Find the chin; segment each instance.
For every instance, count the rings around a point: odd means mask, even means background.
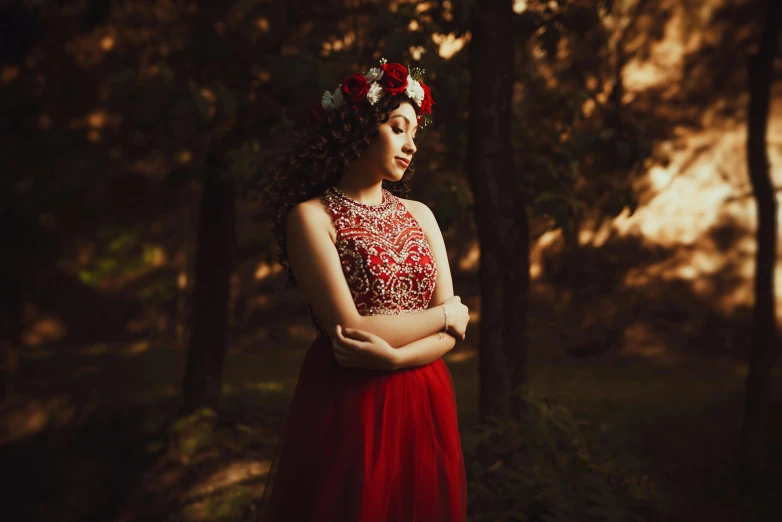
[[[400,182],[404,176],[404,172],[400,174],[396,173],[397,172],[393,172],[388,175],[384,177],[384,179],[390,182],[395,183]]]

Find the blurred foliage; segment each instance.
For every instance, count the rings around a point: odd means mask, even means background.
[[[523,424],[492,418],[488,425],[477,425],[463,435],[468,474],[471,512],[476,513],[472,522],[491,521],[524,521],[573,522],[604,521],[619,522],[644,520],[637,508],[648,508],[660,499],[650,497],[649,491],[638,486],[639,478],[634,472],[639,463],[625,462],[618,467],[599,452],[591,451],[587,432],[596,439],[595,427],[577,420],[567,407],[520,388],[516,393],[523,398],[528,408],[528,417]]]
[[[230,488],[225,494],[218,498],[211,497],[207,498],[201,511],[202,516],[206,517],[210,520],[220,521],[239,520],[246,519],[249,507],[255,499],[255,495],[252,490],[242,485],[238,485]]]
[[[0,156],[11,169],[0,196],[7,205],[10,245],[22,261],[36,255],[27,245],[47,244],[47,255],[90,286],[118,288],[142,276],[150,291],[128,287],[136,297],[167,300],[176,286],[158,281],[191,268],[195,208],[206,170],[216,165],[239,186],[239,259],[276,260],[276,243],[265,228],[269,210],[257,205],[257,187],[281,159],[312,106],[346,74],[371,66],[382,56],[422,68],[436,100],[434,124],[422,132],[414,196],[432,206],[445,233],[459,239],[472,236],[472,198],[463,172],[470,77],[466,68],[471,1],[395,2],[388,0],[361,2],[318,2],[303,10],[299,1],[239,0],[229,3],[150,1],[70,3],[24,8],[7,15],[14,20],[48,24],[53,31],[8,37],[27,50],[27,58],[12,67],[1,110],[6,122]],[[633,170],[648,153],[648,144],[630,111],[610,96],[627,56],[617,56],[616,34],[628,36],[645,2],[557,1],[530,0],[515,19],[518,48],[513,144],[531,210],[574,237],[579,221],[592,214],[609,218],[635,202],[630,187]],[[145,270],[143,245],[159,245],[174,266],[152,278]],[[136,248],[116,249],[104,231],[124,229],[135,236]],[[91,243],[92,247],[76,251],[72,245]]]
[[[476,522],[488,521],[607,522],[641,521],[661,514],[666,501],[656,484],[644,472],[638,456],[625,455],[615,444],[604,449],[599,442],[603,437],[599,426],[578,420],[567,407],[525,390],[519,390],[529,409],[528,421],[523,425],[494,419],[487,425],[474,425],[463,430],[462,434],[469,484],[469,520]],[[254,424],[218,422],[212,410],[204,410],[176,420],[168,427],[169,449],[166,460],[194,474],[194,467],[210,467],[218,463],[226,467],[231,460],[257,451],[259,439],[266,428]],[[259,499],[241,481],[211,492],[198,507],[199,513],[209,520],[225,520],[252,512]],[[185,490],[176,494],[187,498]]]
[[[517,60],[519,82],[516,94],[514,130],[514,149],[533,214],[551,217],[553,227],[562,228],[566,239],[571,245],[575,244],[580,223],[586,218],[611,219],[627,207],[634,212],[637,203],[631,184],[643,159],[651,153],[651,143],[632,111],[622,99],[623,86],[622,69],[628,58],[623,45],[646,4],[645,0],[615,1],[590,1],[530,2],[528,8],[517,17],[519,51]]]
[[[526,390],[518,390],[529,408],[527,421],[523,424],[503,422],[495,418],[487,425],[476,424],[462,429],[462,441],[467,466],[470,521],[621,522],[664,519],[667,499],[643,468],[641,457],[625,452],[613,441],[603,445],[602,426],[578,420],[568,407]],[[229,468],[234,460],[257,454],[270,427],[262,423],[219,421],[212,410],[203,410],[173,421],[167,428],[168,450],[164,458],[170,473],[185,476],[193,475],[218,481],[217,476],[202,470]],[[223,487],[215,488],[202,497],[193,493],[184,482],[171,491],[163,491],[157,501],[163,505],[175,498],[181,509],[196,509],[205,520],[227,520],[245,517],[257,508],[258,492],[243,481],[237,481]],[[273,444],[263,450],[266,459],[274,449]]]
[[[254,189],[284,153],[293,134],[324,89],[336,86],[344,75],[372,65],[382,56],[424,68],[435,99],[434,124],[422,132],[414,197],[430,203],[455,248],[470,240],[472,196],[464,179],[467,122],[469,15],[475,0],[436,0],[431,2],[260,0],[217,2],[165,0],[18,2],[0,9],[3,98],[0,102],[0,162],[0,231],[4,239],[0,277],[26,277],[57,268],[103,292],[123,292],[152,305],[168,304],[186,292],[176,281],[191,266],[194,214],[209,158],[220,158],[224,176],[233,176],[240,188],[238,241],[244,261],[275,260],[274,241],[263,224],[268,209],[258,208]],[[742,66],[747,42],[753,40],[753,10],[736,1],[721,11],[690,3],[660,5],[643,0],[527,0],[525,9],[514,16],[517,51],[513,139],[515,158],[533,215],[546,218],[573,243],[582,222],[609,218],[638,205],[631,187],[658,131],[649,127],[655,108],[625,102],[622,69],[633,56],[649,57],[651,45],[661,40],[673,8],[689,9],[682,31],[704,41],[688,50],[681,87],[671,95],[682,118],[703,111],[703,100],[743,93]],[[470,483],[472,520],[631,520],[663,502],[635,456],[605,457],[599,446],[600,427],[580,422],[563,406],[523,391],[531,421],[524,426],[498,423],[463,433]],[[183,468],[215,449],[244,458],[260,436],[243,423],[222,430],[210,410],[179,419],[146,448],[155,455],[164,443]],[[225,496],[206,499],[204,509],[212,518],[239,519],[253,500],[241,484],[227,488]],[[155,389],[146,379],[170,379],[180,367],[137,358],[144,364],[133,382],[119,387],[112,377],[107,389],[141,395]],[[107,478],[132,476],[114,448],[117,439],[100,432],[94,440],[112,446],[105,459],[118,459]],[[660,410],[694,393],[689,379],[665,401],[658,398]],[[34,386],[52,386],[47,375],[64,374],[62,365],[48,367],[37,358],[36,369],[48,371]],[[90,336],[102,325],[79,298],[78,314],[88,318]],[[438,42],[462,37],[465,43],[446,55]],[[44,453],[36,481],[53,469]],[[704,459],[723,454],[727,444],[714,447]],[[240,293],[253,294],[259,287],[237,285]],[[66,461],[61,476],[71,478],[72,466]],[[43,277],[38,292],[53,292]],[[101,374],[114,377],[118,366],[111,366]],[[698,463],[690,478],[699,487]],[[675,433],[680,427],[672,422],[662,428]],[[27,288],[24,297],[35,302],[36,293]],[[672,299],[658,305],[668,314]],[[158,252],[165,252],[165,263],[158,266]],[[709,503],[708,493],[701,493],[700,504]],[[123,377],[131,363],[122,360]],[[715,434],[726,423],[714,422]],[[76,366],[68,374],[82,375]]]
[[[212,409],[202,409],[176,420],[168,429],[169,437],[169,450],[179,455],[179,459],[184,462],[189,461],[195,454],[213,445],[215,441],[214,437],[217,420],[217,415]]]
[[[100,251],[93,254],[89,261],[78,273],[79,279],[86,284],[96,286],[102,281],[110,277],[125,276],[134,277],[154,265],[156,258],[156,249],[151,245],[142,243],[141,231],[137,229],[122,228],[113,230],[101,229],[96,235],[100,240]]]

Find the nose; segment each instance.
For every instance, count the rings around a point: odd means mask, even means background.
[[[407,135],[408,136],[403,149],[403,152],[412,156],[417,150],[417,148],[413,139],[411,136]]]

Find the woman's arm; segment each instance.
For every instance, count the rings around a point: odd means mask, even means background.
[[[332,343],[336,359],[343,366],[356,368],[393,370],[423,366],[440,358],[454,347],[457,338],[448,334],[441,335],[437,333],[428,335],[404,344],[395,344],[372,333],[351,328],[343,329],[336,328],[332,335]],[[431,300],[430,307],[438,305],[453,296],[453,288],[448,261],[443,238],[435,219],[429,208],[419,202],[403,200],[423,229],[431,248],[438,270],[435,292]],[[467,320],[461,328],[466,328]]]
[[[429,304],[429,308],[439,306],[454,295],[453,283],[446,249],[443,237],[435,217],[429,207],[420,202],[412,200],[403,200],[409,211],[416,218],[422,229],[432,252],[437,269],[436,283],[432,297]]]
[[[435,361],[453,348],[456,341],[454,337],[448,334],[441,335],[437,334],[420,339],[399,348],[394,348],[386,341],[376,335],[366,331],[349,329],[343,329],[337,325],[330,333],[332,346],[335,359],[342,367],[390,371],[421,366],[428,364]]]
[[[449,334],[443,334],[441,338],[439,334],[434,334],[397,348],[393,366],[395,370],[423,366],[435,361],[451,350],[455,345],[456,339]]]
[[[437,307],[448,299],[454,296],[453,284],[444,240],[435,216],[425,204],[411,200],[403,200],[421,226],[431,249],[437,268],[437,278],[434,292],[429,304],[430,308]],[[435,361],[450,351],[455,346],[456,338],[448,333],[441,334],[437,333],[400,346],[391,344],[398,347],[393,358],[393,369],[399,369],[423,366]]]
[[[286,224],[288,257],[293,272],[300,284],[302,291],[325,328],[329,331],[336,325],[367,331],[384,339],[392,346],[403,346],[443,330],[445,316],[441,306],[410,314],[381,316],[361,316],[357,310],[343,273],[338,253],[329,235],[329,216],[319,206],[320,202],[314,201],[299,204],[290,211]],[[452,314],[461,310],[455,306],[449,309],[449,323],[455,322]],[[437,285],[441,281],[438,275]]]

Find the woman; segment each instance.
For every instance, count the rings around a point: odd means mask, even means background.
[[[423,203],[401,198],[412,173],[417,130],[433,104],[428,87],[417,79],[422,72],[381,60],[380,67],[346,78],[335,92],[326,92],[289,161],[275,172],[269,194],[275,209],[275,229],[281,242],[280,260],[309,303],[317,336],[307,353],[268,479],[257,520],[265,522],[460,522],[466,520],[466,481],[451,377],[441,357],[453,348],[457,338],[464,340],[469,311],[454,294],[443,238],[432,212]]]

